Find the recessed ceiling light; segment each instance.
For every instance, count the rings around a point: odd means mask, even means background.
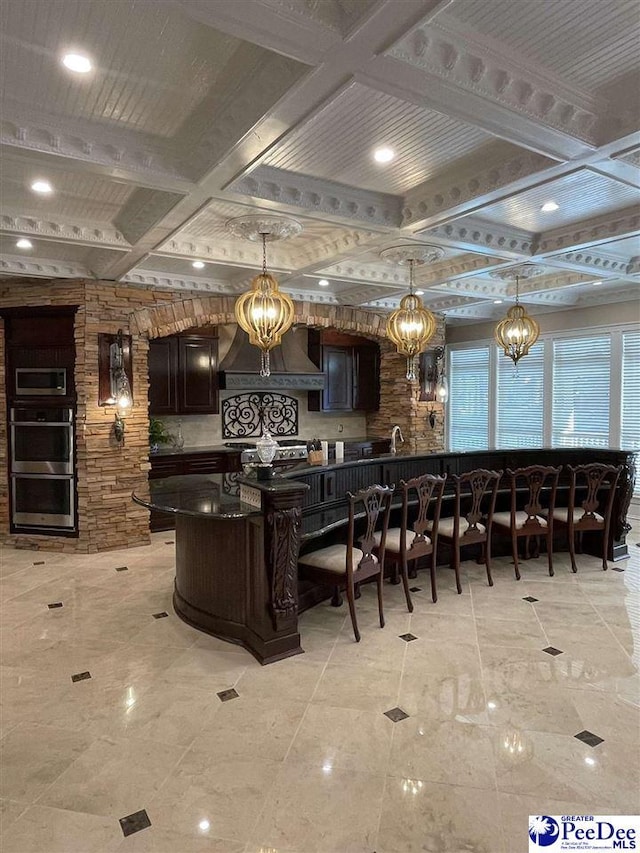
[[[318,285],[322,287],[326,287],[330,284],[329,280],[325,279],[321,279],[318,281]]]
[[[383,146],[374,150],[373,155],[376,162],[384,164],[389,162],[393,160],[396,156],[394,150],[387,146]]]
[[[70,70],[77,73],[85,74],[91,71],[93,67],[92,63],[88,56],[82,54],[69,52],[62,57],[62,62],[65,67]]]
[[[494,301],[493,299],[493,304],[502,304],[503,300],[499,299],[495,299]]]
[[[192,267],[196,269],[202,269],[205,267],[205,263],[201,261],[196,261],[192,262]]]
[[[422,290],[416,290],[415,293],[415,295],[420,296],[424,295],[424,291]]]
[[[16,247],[22,249],[32,249],[33,245],[30,240],[24,238],[20,238],[16,243]]]
[[[548,201],[543,204],[541,208],[541,212],[553,212],[559,209],[559,205],[554,201]]]
[[[48,194],[52,192],[53,188],[49,181],[45,180],[38,179],[31,183],[31,189],[35,192],[42,194]]]

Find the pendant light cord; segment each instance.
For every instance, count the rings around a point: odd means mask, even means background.
[[[266,276],[266,236],[267,236],[266,232],[262,232],[263,252],[263,264],[262,271],[264,276]]]

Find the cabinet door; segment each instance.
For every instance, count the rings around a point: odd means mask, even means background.
[[[180,391],[179,414],[204,413],[218,413],[218,338],[180,337],[178,341],[179,345],[179,387]]]
[[[153,415],[178,414],[177,378],[178,374],[177,366],[178,354],[177,339],[173,337],[166,337],[150,341],[148,361],[149,373],[149,412]]]
[[[379,407],[379,350],[377,346],[359,346],[353,348],[353,409],[360,411],[377,411]]]
[[[323,411],[352,411],[353,370],[352,353],[351,348],[333,347],[324,346],[323,351],[323,368],[325,376],[325,387],[323,391]]]

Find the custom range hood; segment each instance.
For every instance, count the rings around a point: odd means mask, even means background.
[[[271,374],[268,378],[260,376],[260,350],[250,344],[247,333],[238,327],[233,341],[227,354],[220,364],[219,379],[219,388],[229,390],[321,390],[324,386],[324,376],[321,370],[311,362],[304,350],[302,342],[306,337],[303,330],[292,329],[283,336],[281,345],[271,350]]]

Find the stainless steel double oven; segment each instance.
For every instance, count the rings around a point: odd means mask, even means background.
[[[73,529],[75,522],[74,452],[74,435],[73,408],[64,406],[26,407],[14,406],[10,411],[11,453],[12,520],[14,525]]]

